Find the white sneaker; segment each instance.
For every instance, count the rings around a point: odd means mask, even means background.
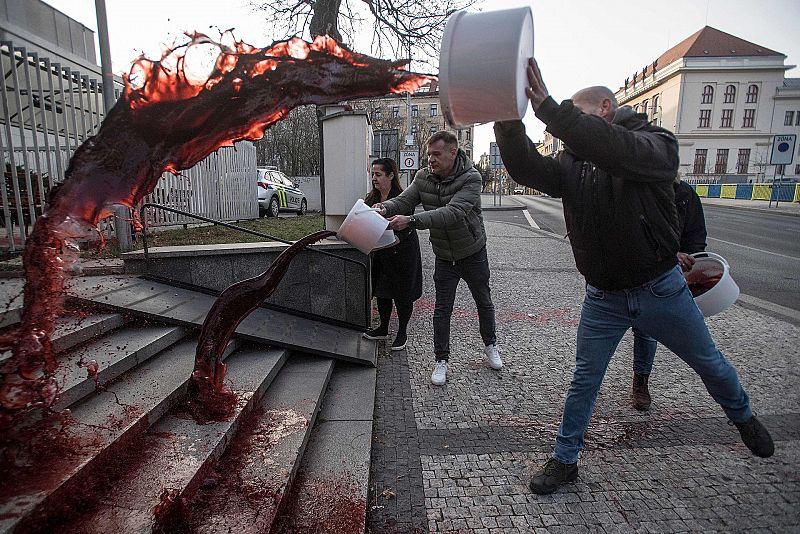
[[[446,378],[447,368],[448,364],[446,360],[438,360],[435,365],[433,372],[431,376],[431,384],[439,386],[446,384]]]
[[[499,370],[503,367],[503,363],[500,356],[498,347],[496,343],[489,345],[485,346],[484,350],[488,363],[491,368],[495,370]]]

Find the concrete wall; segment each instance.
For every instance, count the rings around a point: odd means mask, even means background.
[[[295,176],[290,178],[303,192],[306,196],[308,211],[319,212],[321,211],[321,199],[320,176]]]
[[[314,316],[360,328],[369,326],[371,292],[368,257],[344,243],[334,240],[327,240],[321,244],[311,247],[363,262],[365,269],[354,263],[307,251],[301,252],[293,261],[274,294],[265,303],[266,307],[278,307],[304,315]],[[272,242],[178,247],[161,247],[150,249],[148,262],[142,251],[122,254],[126,273],[149,274],[180,283],[220,292],[236,282],[257,276],[266,271],[275,259],[288,245]]]

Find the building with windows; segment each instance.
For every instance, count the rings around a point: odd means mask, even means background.
[[[647,114],[652,122],[674,131],[680,142],[680,173],[689,183],[726,183],[771,181],[776,172],[790,178],[800,178],[800,158],[796,151],[793,165],[781,169],[769,165],[772,137],[776,135],[800,133],[800,78],[785,78],[785,72],[793,66],[785,65],[786,55],[707,26],[664,53],[650,64],[626,79],[615,95],[620,103],[633,106],[637,111]]]
[[[350,102],[353,109],[368,111],[373,131],[373,144],[372,155],[376,157],[391,157],[398,161],[400,150],[419,150],[420,164],[424,166],[424,154],[425,144],[429,136],[437,131],[444,130],[452,131],[458,139],[460,148],[464,150],[469,158],[473,160],[474,127],[456,130],[447,125],[442,114],[437,80],[410,95],[391,94],[382,97],[361,99]],[[411,143],[406,143],[408,134]]]

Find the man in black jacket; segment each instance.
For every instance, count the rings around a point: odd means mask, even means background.
[[[529,85],[526,91],[537,117],[547,125],[547,130],[565,143],[567,148],[555,159],[540,156],[520,121],[495,123],[495,134],[505,166],[515,181],[562,199],[566,223],[577,267],[588,282],[577,335],[576,364],[552,458],[534,476],[529,485],[536,494],[553,493],[560,484],[577,479],[577,460],[608,363],[624,333],[632,326],[648,333],[688,363],[701,377],[707,389],[739,430],[743,441],[756,456],[768,457],[774,453],[773,441],[761,423],[752,415],[749,400],[738,379],[737,372],[716,347],[677,264],[679,229],[672,182],[678,169],[678,142],[670,131],[651,125],[629,107],[618,108],[613,93],[605,87],[589,87],[559,105],[549,96],[535,61],[531,59],[527,70]]]
[[[693,188],[676,177],[673,183],[678,220],[678,232],[680,237],[679,248],[677,255],[678,262],[683,271],[690,271],[695,261],[691,254],[705,251],[707,234],[702,205],[699,197]],[[648,384],[657,346],[656,340],[634,327],[634,345],[632,399],[634,408],[641,411],[648,410],[651,404],[651,397]]]

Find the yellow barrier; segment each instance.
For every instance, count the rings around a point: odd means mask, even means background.
[[[793,201],[796,202],[800,202],[800,183],[797,183],[795,187],[795,189]]]
[[[696,189],[696,193],[697,193],[699,197],[707,197],[708,193],[708,185],[706,184],[697,184]]]
[[[736,184],[722,184],[721,189],[720,198],[726,198],[731,199],[736,198],[736,191],[737,187]]]
[[[753,188],[752,197],[753,200],[770,200],[771,196],[772,188],[771,184],[753,184]]]

